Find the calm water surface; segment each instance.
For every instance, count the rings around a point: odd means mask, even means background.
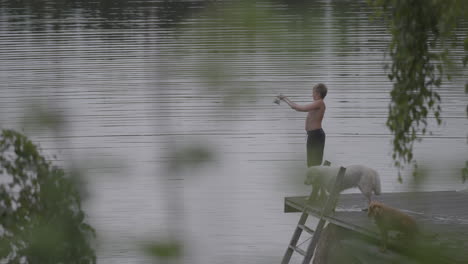
[[[85,169],[89,197],[85,203],[89,218],[99,235],[98,263],[146,263],[150,261],[140,250],[141,243],[175,236],[185,241],[185,263],[276,263],[280,261],[299,216],[282,213],[284,196],[305,195],[310,191],[303,183],[306,135],[303,129],[305,114],[293,111],[283,104],[279,106],[272,103],[274,96],[282,92],[301,104],[311,101],[311,87],[319,81],[328,84],[327,110],[323,125],[326,135],[325,158],[336,165],[367,164],[380,172],[384,192],[402,191],[412,187],[412,177],[405,175],[403,184],[398,183],[391,157],[391,136],[385,124],[391,86],[383,69],[389,38],[381,23],[368,20],[369,10],[360,1],[302,1],[238,2],[213,5],[198,1],[161,2],[157,1],[115,3],[111,2],[46,2],[37,7],[33,1],[0,1],[0,129],[11,128],[23,131],[66,167],[75,166]],[[428,190],[457,190],[466,188],[455,175],[468,155],[466,143],[468,123],[465,113],[467,97],[463,89],[465,72],[456,69],[453,79],[442,87],[443,125],[437,126],[432,118],[429,125],[431,132],[414,148],[421,165],[430,165],[429,181],[421,187]],[[214,161],[195,167],[182,167],[175,172],[167,168],[186,146],[204,147],[213,152]],[[62,118],[60,129],[55,131],[49,126],[36,126],[43,111]]]

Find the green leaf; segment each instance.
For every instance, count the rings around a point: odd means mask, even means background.
[[[180,257],[182,254],[182,247],[180,243],[174,242],[166,242],[156,243],[156,242],[151,244],[144,247],[144,251],[149,255],[154,257],[166,259]]]

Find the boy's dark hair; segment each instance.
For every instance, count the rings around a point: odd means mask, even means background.
[[[313,88],[315,90],[319,93],[322,99],[324,99],[326,97],[327,93],[327,89],[326,85],[322,83],[320,83],[316,84]]]

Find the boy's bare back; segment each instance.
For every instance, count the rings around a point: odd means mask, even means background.
[[[316,100],[311,104],[315,105],[308,112],[308,113],[305,124],[305,130],[308,131],[314,130],[322,128],[322,122],[324,115],[326,107],[324,101],[321,99],[317,100]]]

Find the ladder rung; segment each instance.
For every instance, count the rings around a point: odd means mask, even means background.
[[[314,232],[315,231],[310,228],[304,225],[301,225],[301,224],[297,226],[299,228],[309,233],[309,234],[313,234]]]
[[[288,247],[293,250],[304,256],[306,255],[306,252],[303,250],[301,248],[290,245]]]

